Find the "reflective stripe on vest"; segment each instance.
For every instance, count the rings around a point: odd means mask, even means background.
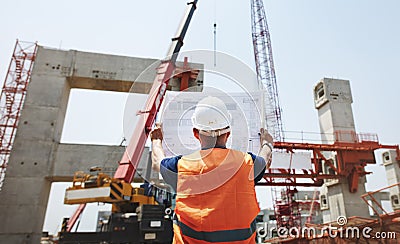
[[[179,221],[177,222],[182,232],[182,234],[191,238],[198,240],[210,242],[226,242],[243,241],[248,239],[252,236],[256,229],[256,220],[253,220],[249,228],[242,229],[228,230],[215,231],[209,232],[201,231],[197,231],[191,228],[183,223]]]

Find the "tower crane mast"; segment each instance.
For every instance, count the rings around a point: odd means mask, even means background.
[[[251,0],[252,37],[257,76],[259,81],[264,87],[267,93],[265,96],[266,107],[266,111],[265,117],[267,129],[273,134],[275,141],[284,141],[283,125],[281,117],[281,110],[279,102],[278,92],[272,50],[270,35],[265,12],[263,2],[262,0]]]
[[[257,76],[259,83],[262,87],[264,100],[265,114],[263,119],[268,130],[273,135],[275,142],[283,142],[284,138],[283,125],[281,117],[281,110],[279,100],[272,49],[271,39],[264,7],[263,0],[251,0],[252,37],[255,61]],[[291,193],[296,192],[296,189],[290,189],[290,186],[286,186],[285,192],[288,194],[284,205],[279,199],[274,199],[274,206],[275,216],[277,216],[277,224],[280,228],[284,226],[291,227],[298,226],[300,222],[298,205],[291,205],[294,195]],[[287,221],[283,221],[284,217]]]

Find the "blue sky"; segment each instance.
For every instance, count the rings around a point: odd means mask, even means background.
[[[299,1],[281,0],[264,0],[271,35],[280,100],[283,111],[284,129],[290,131],[319,131],[317,113],[314,108],[312,90],[317,81],[324,77],[350,79],[354,103],[353,109],[357,131],[377,133],[382,144],[398,144],[400,140],[400,115],[398,111],[400,83],[397,72],[400,61],[400,29],[399,0],[379,0],[303,0]],[[57,48],[142,57],[161,58],[165,55],[186,6],[184,1],[173,0],[133,1],[95,1],[5,0],[0,5],[0,81],[4,80],[16,38],[27,41],[38,41],[40,45]],[[250,1],[200,0],[182,50],[213,49],[213,22],[217,21],[217,50],[236,57],[254,68],[250,22]],[[100,142],[108,144],[119,144],[122,136],[122,124],[124,96],[116,96],[108,93],[82,92],[73,92],[69,116],[66,121],[63,140],[67,142]],[[369,177],[368,189],[374,189],[386,184],[376,179],[385,175],[380,167],[371,167],[376,173]],[[102,108],[108,108],[106,114],[97,113]],[[99,127],[91,126],[95,120]]]

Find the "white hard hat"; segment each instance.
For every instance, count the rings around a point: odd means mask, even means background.
[[[218,98],[214,97],[208,96],[199,101],[195,109],[194,113],[192,117],[192,123],[194,128],[198,129],[201,133],[206,135],[215,137],[221,135],[230,131],[231,115],[228,111],[226,106],[224,102]]]

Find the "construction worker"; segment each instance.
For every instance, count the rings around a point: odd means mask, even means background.
[[[262,177],[266,168],[269,167],[272,149],[273,138],[265,129],[260,130],[260,140],[261,148],[258,156],[251,153],[246,153],[226,148],[226,144],[230,133],[231,116],[222,100],[215,97],[206,97],[197,104],[192,119],[194,137],[198,139],[201,145],[201,150],[189,155],[166,158],[162,147],[163,133],[159,123],[150,135],[152,142],[152,157],[153,169],[159,171],[166,183],[170,184],[176,191],[176,201],[174,227],[174,243],[255,243],[256,229],[256,224],[255,220],[260,210],[257,201],[254,186]]]

